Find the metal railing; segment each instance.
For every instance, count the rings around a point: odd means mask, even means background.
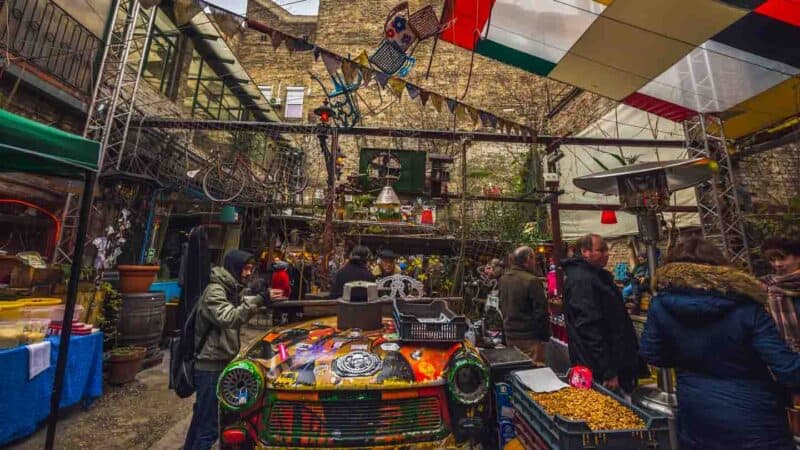
[[[0,0],[0,48],[9,52],[12,66],[15,62],[24,62],[34,66],[47,74],[87,95],[91,95],[92,89],[95,60],[102,41],[77,20],[51,0]]]

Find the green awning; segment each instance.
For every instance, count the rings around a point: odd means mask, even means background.
[[[84,176],[87,170],[97,172],[99,149],[99,143],[71,133],[66,132],[0,109],[0,171],[9,172],[26,172],[73,178]]]

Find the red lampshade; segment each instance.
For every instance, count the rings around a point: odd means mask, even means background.
[[[600,224],[618,224],[616,214],[614,210],[602,210],[600,222],[602,223]]]

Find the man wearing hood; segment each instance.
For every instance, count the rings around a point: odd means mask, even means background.
[[[639,375],[646,371],[646,367],[638,355],[638,343],[632,322],[625,308],[621,294],[614,284],[613,275],[604,269],[608,261],[608,247],[602,236],[590,234],[580,238],[576,245],[576,256],[562,262],[566,277],[564,292],[564,308],[567,324],[571,365],[589,366],[594,378],[610,389],[620,388],[630,393],[635,386]]]
[[[196,397],[191,424],[185,440],[184,450],[208,450],[218,438],[218,404],[216,394],[216,383],[223,369],[239,353],[240,343],[240,327],[250,319],[261,305],[271,297],[281,296],[279,292],[251,292],[245,285],[251,277],[256,263],[255,258],[249,253],[238,250],[231,250],[225,255],[223,267],[212,267],[208,284],[199,300],[195,329],[195,362],[194,381],[196,389]],[[205,344],[199,349],[205,335]]]

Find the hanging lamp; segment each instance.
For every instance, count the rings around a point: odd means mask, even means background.
[[[604,209],[601,213],[601,217],[600,222],[605,225],[617,224],[618,223],[615,211],[608,209]]]

